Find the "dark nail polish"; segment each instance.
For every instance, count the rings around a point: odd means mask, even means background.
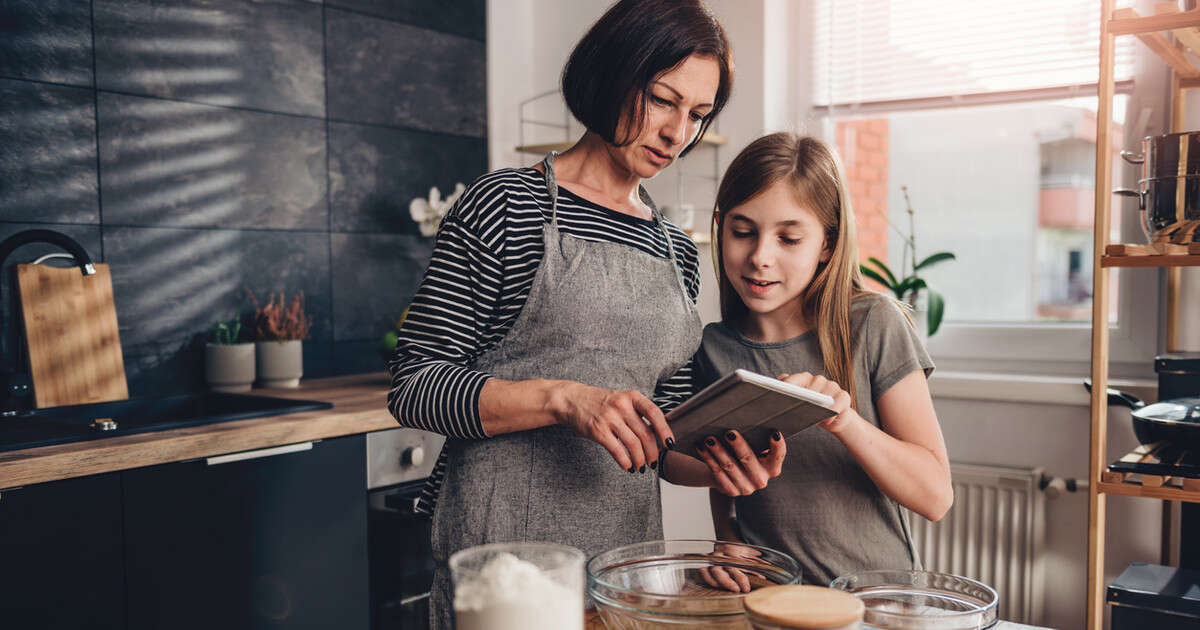
[[[665,444],[668,449],[674,449],[675,443],[675,439],[674,441],[673,437],[669,437],[665,440]]]
[[[657,467],[657,460],[650,462],[649,466],[651,470],[655,470]]]
[[[626,471],[632,474],[635,473],[636,469],[636,467],[632,466]]]
[[[732,431],[728,431],[725,435],[726,440],[731,443],[736,440],[736,433]]]
[[[705,444],[710,447],[715,447],[717,444],[716,440],[712,437],[710,436],[705,439]]]
[[[639,469],[639,473],[643,475],[646,471],[646,466],[644,465]]]
[[[776,430],[772,435],[772,439],[775,441],[781,441],[783,436],[782,435],[780,431]]]

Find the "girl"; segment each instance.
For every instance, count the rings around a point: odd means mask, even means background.
[[[854,219],[836,155],[819,140],[778,132],[754,141],[734,159],[720,184],[714,218],[714,259],[719,282],[722,321],[706,326],[697,360],[697,377],[700,387],[739,367],[771,375],[833,396],[837,415],[788,440],[782,476],[760,492],[734,499],[712,492],[710,496],[717,538],[744,541],[787,551],[801,562],[804,583],[827,584],[839,575],[871,569],[920,568],[903,506],[935,522],[951,507],[953,496],[946,450],[925,379],[934,367],[905,312],[895,301],[865,289],[858,266]],[[737,487],[755,484],[724,453],[716,449],[699,453],[713,470],[726,470]],[[740,440],[736,434],[725,435],[730,444]]]

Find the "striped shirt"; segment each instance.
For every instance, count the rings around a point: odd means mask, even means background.
[[[402,426],[414,427],[456,438],[486,439],[479,413],[479,395],[489,375],[472,368],[475,359],[497,344],[513,326],[528,297],[543,254],[543,226],[550,220],[550,197],[541,172],[531,168],[498,170],[478,178],[463,194],[441,223],[428,269],[409,308],[389,370],[392,378],[387,407]],[[620,243],[661,258],[669,257],[666,239],[654,221],[641,219],[592,203],[559,186],[558,222],[561,233],[591,241]],[[700,287],[697,247],[690,237],[674,225],[666,223],[688,292],[694,303]],[[657,386],[652,398],[665,412],[686,399],[693,391],[690,363]],[[440,458],[427,490],[427,500],[433,497],[444,473],[444,459]]]

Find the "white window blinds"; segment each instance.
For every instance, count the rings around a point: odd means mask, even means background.
[[[815,0],[814,49],[814,103],[820,106],[858,104],[1071,87],[1093,86],[1098,81],[1099,3],[1095,0],[1010,0],[1003,2],[964,0]],[[1117,81],[1131,78],[1136,41],[1131,37],[1118,37],[1115,52]],[[1118,6],[1132,5],[1132,0],[1117,1]]]

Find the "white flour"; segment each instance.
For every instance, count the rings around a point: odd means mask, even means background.
[[[457,630],[583,630],[583,594],[580,589],[572,589],[554,580],[533,564],[521,560],[509,553],[502,553],[489,560],[478,574],[456,582],[454,604]]]

